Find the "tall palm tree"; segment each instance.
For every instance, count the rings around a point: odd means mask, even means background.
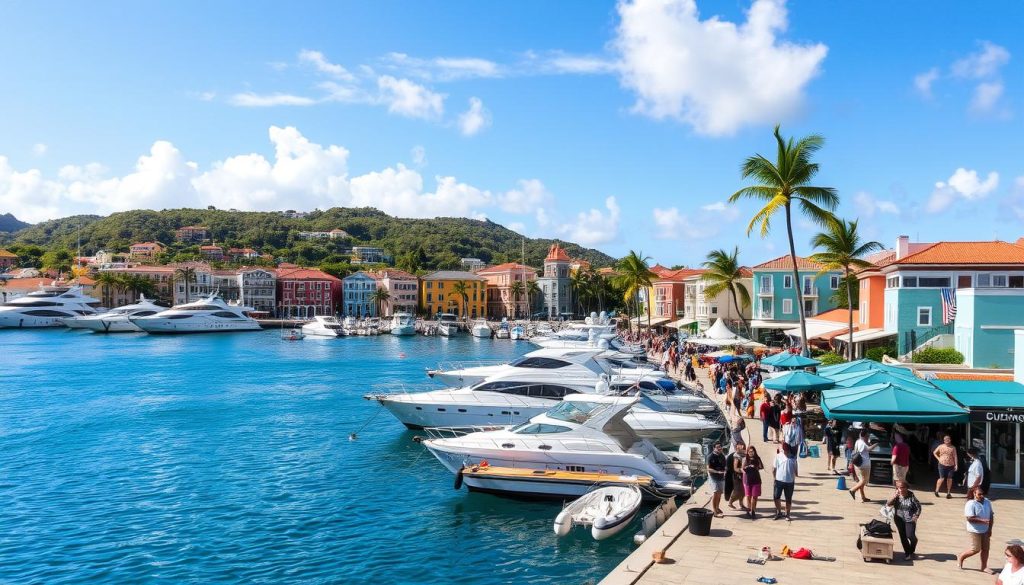
[[[581,313],[586,313],[586,309],[584,305],[584,300],[588,298],[589,294],[588,289],[588,276],[585,270],[581,268],[570,274],[570,285],[573,290],[577,305]]]
[[[119,288],[120,283],[119,279],[119,275],[111,272],[100,272],[95,279],[97,284],[101,286],[101,295],[104,306],[111,307],[113,303],[112,294],[112,289]]]
[[[382,308],[384,303],[390,300],[391,296],[389,292],[386,288],[378,287],[369,296],[370,300],[374,302],[376,308],[377,316],[383,316]]]
[[[455,283],[452,288],[453,293],[461,297],[463,303],[461,309],[464,318],[468,319],[469,316],[467,308],[468,302],[468,284],[464,281],[460,280]]]
[[[138,274],[136,275],[125,275],[123,278],[123,285],[126,290],[132,293],[133,300],[137,299],[140,295],[149,295],[151,298],[155,293],[156,287],[153,281],[142,275]]]
[[[742,268],[738,260],[738,247],[734,247],[732,254],[723,249],[713,250],[707,254],[707,259],[701,264],[706,270],[701,277],[705,284],[704,294],[706,299],[713,299],[725,291],[729,291],[733,299],[735,308],[745,328],[749,327],[740,305],[744,308],[750,306],[751,302],[749,291],[742,282],[743,277]]]
[[[519,300],[521,296],[526,289],[526,284],[521,280],[514,280],[510,286],[509,291],[512,297],[514,305],[514,318],[519,318]]]
[[[526,284],[526,290],[528,314],[527,317],[531,317],[535,306],[534,302],[541,293],[540,285],[534,280],[529,280]]]
[[[185,303],[188,303],[190,299],[189,296],[190,284],[195,283],[197,279],[196,271],[195,267],[187,266],[176,268],[171,279],[175,282],[184,282],[185,299]]]
[[[810,259],[821,264],[822,268],[818,275],[834,270],[843,270],[846,283],[848,314],[848,332],[847,359],[853,360],[853,312],[852,287],[850,286],[851,270],[865,268],[873,265],[861,257],[873,252],[883,250],[884,246],[876,241],[862,242],[858,230],[858,220],[838,220],[827,224],[826,231],[817,233],[812,239],[811,244],[823,251],[811,254]]]
[[[651,258],[642,254],[642,252],[631,251],[617,263],[618,274],[615,278],[617,286],[623,289],[623,299],[628,305],[632,299],[636,308],[638,331],[640,326],[640,310],[639,293],[652,285],[652,280],[658,276],[650,270],[648,262]],[[647,323],[650,327],[650,316]]]
[[[795,203],[800,211],[818,225],[826,226],[836,220],[832,213],[840,200],[835,188],[814,186],[810,184],[819,171],[819,165],[811,161],[812,156],[823,147],[824,141],[822,136],[813,134],[796,141],[791,137],[788,141],[782,138],[778,124],[773,132],[777,143],[776,161],[772,162],[760,154],[749,157],[741,167],[742,179],[753,179],[757,184],[742,188],[729,197],[729,202],[734,203],[742,199],[751,199],[763,202],[764,206],[752,218],[747,229],[747,236],[760,223],[761,238],[769,236],[772,218],[780,211],[784,212],[797,301],[799,323],[803,342],[803,353],[809,356],[802,291],[797,264],[792,225],[792,208]]]

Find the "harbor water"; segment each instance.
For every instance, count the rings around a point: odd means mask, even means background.
[[[390,414],[361,396],[389,385],[427,386],[424,370],[446,360],[508,359],[534,348],[526,342],[458,338],[390,336],[283,341],[279,331],[181,336],[105,335],[58,330],[6,330],[0,338],[0,583],[474,583],[596,583],[630,552],[632,529],[599,544],[583,533],[556,540],[551,527],[560,503],[519,501],[453,490],[453,477]]]

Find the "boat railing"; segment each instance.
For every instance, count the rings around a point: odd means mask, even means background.
[[[446,427],[427,427],[423,429],[430,439],[449,439],[461,437],[473,433],[500,430],[507,428],[507,426],[501,425],[467,425],[469,426]]]
[[[442,373],[456,370],[460,370],[477,367],[486,367],[502,365],[508,363],[508,360],[494,359],[481,359],[477,360],[470,360],[450,361],[440,362],[437,367],[432,371],[442,372]]]

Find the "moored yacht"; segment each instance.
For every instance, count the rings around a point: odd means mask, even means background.
[[[0,328],[30,328],[62,326],[64,319],[80,316],[96,314],[100,306],[100,301],[84,294],[82,287],[51,286],[45,287],[9,301],[0,306]]]
[[[438,334],[447,337],[456,335],[460,332],[458,318],[456,315],[449,313],[443,313],[438,316],[438,321],[437,330]]]
[[[526,332],[524,326],[521,324],[517,323],[509,329],[509,338],[512,340],[522,340],[526,339]]]
[[[113,309],[105,313],[92,315],[85,315],[63,319],[64,326],[74,329],[87,329],[102,333],[129,332],[138,332],[142,330],[130,321],[130,317],[142,317],[153,315],[166,309],[141,295],[138,302]]]
[[[405,312],[399,312],[392,316],[390,332],[392,335],[405,336],[413,335],[416,333],[415,328],[415,319],[412,314]]]
[[[245,313],[249,308],[227,303],[215,293],[199,300],[176,306],[153,315],[138,318],[130,317],[131,322],[147,333],[192,333],[246,331],[261,330],[261,325]]]
[[[303,325],[301,329],[304,334],[309,336],[332,337],[340,337],[345,335],[343,328],[336,318],[332,316],[315,316],[313,321]]]
[[[492,335],[492,331],[490,327],[484,319],[478,319],[473,322],[471,330],[471,335],[478,338],[490,338]]]
[[[617,374],[626,378],[637,380],[645,376],[663,377],[663,373],[656,365],[635,361],[632,355],[592,348],[580,348],[578,349],[541,349],[530,352],[508,363],[468,366],[461,364],[443,364],[438,368],[427,372],[432,379],[450,386],[472,384],[492,376],[516,371],[526,374],[544,374],[546,370],[562,379],[569,377],[586,379],[591,387],[597,382],[601,374]]]

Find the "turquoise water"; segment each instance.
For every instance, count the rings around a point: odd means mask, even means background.
[[[453,477],[392,416],[361,396],[387,383],[429,384],[423,369],[444,360],[510,358],[532,348],[528,344],[497,340],[380,337],[281,341],[279,331],[182,336],[104,335],[57,330],[0,331],[0,582],[24,583],[561,583],[596,582],[632,550],[630,529],[614,540],[597,543],[582,533],[557,540],[550,527],[560,504],[523,502],[453,490]],[[347,435],[362,428],[355,442]]]

